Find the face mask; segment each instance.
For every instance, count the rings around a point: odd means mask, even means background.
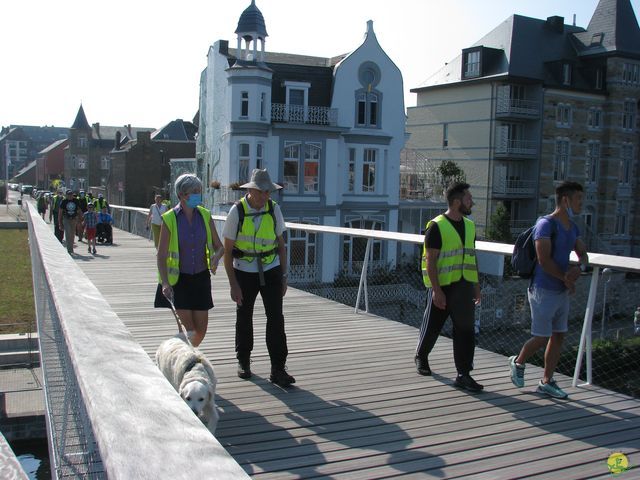
[[[186,205],[191,208],[195,208],[200,204],[202,203],[202,195],[193,193],[191,194],[190,194],[186,202]]]
[[[567,212],[570,218],[574,218],[575,217],[575,213],[574,213],[572,208],[568,206],[567,208]]]

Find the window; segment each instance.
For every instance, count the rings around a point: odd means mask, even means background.
[[[586,179],[587,183],[597,183],[598,177],[599,168],[600,160],[600,142],[596,141],[590,141],[587,146],[587,156],[585,168],[586,172]]]
[[[375,192],[376,175],[376,158],[377,150],[373,149],[364,149],[363,163],[362,170],[362,191],[371,193]]]
[[[299,174],[300,150],[301,146],[300,142],[285,142],[284,151],[284,191],[298,194],[299,186],[298,180]]]
[[[86,135],[79,135],[77,139],[77,144],[78,148],[87,148],[87,146],[88,144]]]
[[[265,113],[266,109],[266,93],[261,93],[260,108],[260,117],[262,120],[266,119]]]
[[[77,169],[86,169],[87,167],[87,160],[86,156],[82,155],[78,155],[74,157],[74,163],[75,163],[74,167]]]
[[[240,116],[243,118],[247,118],[249,114],[249,93],[245,91],[246,92],[241,92],[241,111]]]
[[[319,193],[319,166],[321,147],[319,143],[305,143],[304,176],[304,193]]]
[[[563,63],[562,68],[562,84],[567,86],[571,85],[572,69],[571,65],[568,63]]]
[[[379,94],[360,91],[357,95],[357,126],[374,127],[378,126],[379,108]]]
[[[249,143],[240,143],[238,146],[238,161],[239,169],[238,180],[241,185],[249,181],[250,150],[250,146]]]
[[[616,206],[616,214],[615,221],[614,234],[619,235],[626,235],[628,231],[629,207],[629,202],[625,200],[618,200]]]
[[[463,78],[469,78],[476,77],[480,76],[480,50],[475,50],[473,51],[463,52],[464,60],[464,65]]]
[[[108,170],[110,167],[110,157],[108,156],[101,156],[100,163],[100,168],[104,170]]]
[[[570,150],[570,143],[568,138],[558,138],[555,143],[554,158],[554,168],[553,177],[554,181],[559,181],[566,180],[568,171]]]
[[[587,127],[593,130],[597,130],[602,128],[602,118],[603,112],[601,108],[597,107],[590,107],[588,111],[587,123]]]
[[[633,144],[629,143],[624,143],[621,148],[621,155],[619,169],[618,179],[620,184],[625,185],[629,185],[631,179],[632,173],[633,149]]]
[[[316,263],[316,249],[317,237],[316,233],[292,229],[287,231],[287,251],[289,259],[289,275],[304,280],[310,280],[314,278],[315,274],[315,269],[310,267],[314,267]]]
[[[623,68],[622,79],[624,84],[631,85],[640,85],[640,64],[623,63]]]
[[[559,103],[556,107],[556,126],[566,128],[571,127],[572,119],[572,108],[570,104]]]
[[[448,148],[448,124],[444,123],[446,124],[443,124],[443,131],[442,148],[444,149]]]
[[[599,90],[603,89],[604,85],[604,73],[603,68],[597,68],[595,74],[595,88]]]
[[[348,192],[354,192],[355,184],[355,176],[356,156],[356,152],[355,148],[349,148],[348,172],[348,189],[347,187]]]
[[[633,130],[635,127],[635,123],[636,105],[635,100],[625,99],[623,107],[622,124],[622,128],[626,130]]]
[[[285,81],[286,93],[286,118],[288,122],[303,123],[307,122],[308,108],[308,92],[311,84],[307,82],[297,82]]]
[[[256,148],[256,168],[259,169],[264,169],[264,144],[262,143],[257,143]]]
[[[78,178],[77,181],[77,189],[80,190],[84,190],[86,187],[86,179],[84,178]]]

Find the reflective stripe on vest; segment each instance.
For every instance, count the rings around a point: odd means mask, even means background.
[[[249,213],[249,206],[245,196],[240,201],[240,206],[244,211],[244,217],[243,222],[235,242],[234,248],[241,251],[243,255],[237,258],[244,261],[251,262],[256,256],[260,257],[263,264],[270,264],[276,259],[277,239],[273,217],[268,211],[258,213],[262,218],[258,230],[256,231],[254,220],[255,215]],[[263,256],[261,255],[273,251],[273,253]],[[272,202],[272,208],[275,208],[276,203]],[[267,203],[267,209],[269,209],[269,203]]]
[[[464,217],[465,237],[465,245],[463,246],[460,236],[454,227],[444,215],[440,215],[426,224],[427,230],[433,222],[437,223],[442,239],[442,247],[439,254],[437,264],[438,281],[440,286],[445,286],[458,281],[462,278],[470,282],[477,283],[478,279],[475,250],[475,226],[472,221]],[[432,286],[428,275],[427,268],[426,248],[423,244],[422,262],[421,262],[423,281],[428,288]]]
[[[169,229],[170,237],[169,245],[166,263],[167,265],[167,272],[169,284],[173,286],[177,283],[180,274],[179,261],[179,247],[177,221],[174,209],[171,209],[162,215],[165,226]],[[198,206],[197,209],[204,221],[206,233],[206,260],[207,268],[210,268],[210,257],[214,251],[210,226],[211,213],[203,207]],[[159,283],[162,282],[158,274]]]

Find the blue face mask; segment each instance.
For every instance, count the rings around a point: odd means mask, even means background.
[[[191,208],[195,208],[202,203],[202,195],[200,194],[191,193],[188,198],[186,202],[186,205]]]
[[[575,214],[573,210],[569,205],[567,208],[567,212],[570,218],[574,218],[575,216]]]

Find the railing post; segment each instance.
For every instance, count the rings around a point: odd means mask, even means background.
[[[369,312],[368,303],[367,278],[368,263],[372,238],[369,238],[367,242],[360,280],[355,309],[356,315],[359,311],[359,307],[361,295],[364,287],[365,305],[365,310],[367,314]]]
[[[576,388],[581,368],[583,355],[586,347],[586,360],[587,380],[585,385],[592,385],[592,322],[596,299],[599,273],[599,267],[594,267],[592,274],[588,300],[584,318],[583,326],[576,363],[572,385]]]

